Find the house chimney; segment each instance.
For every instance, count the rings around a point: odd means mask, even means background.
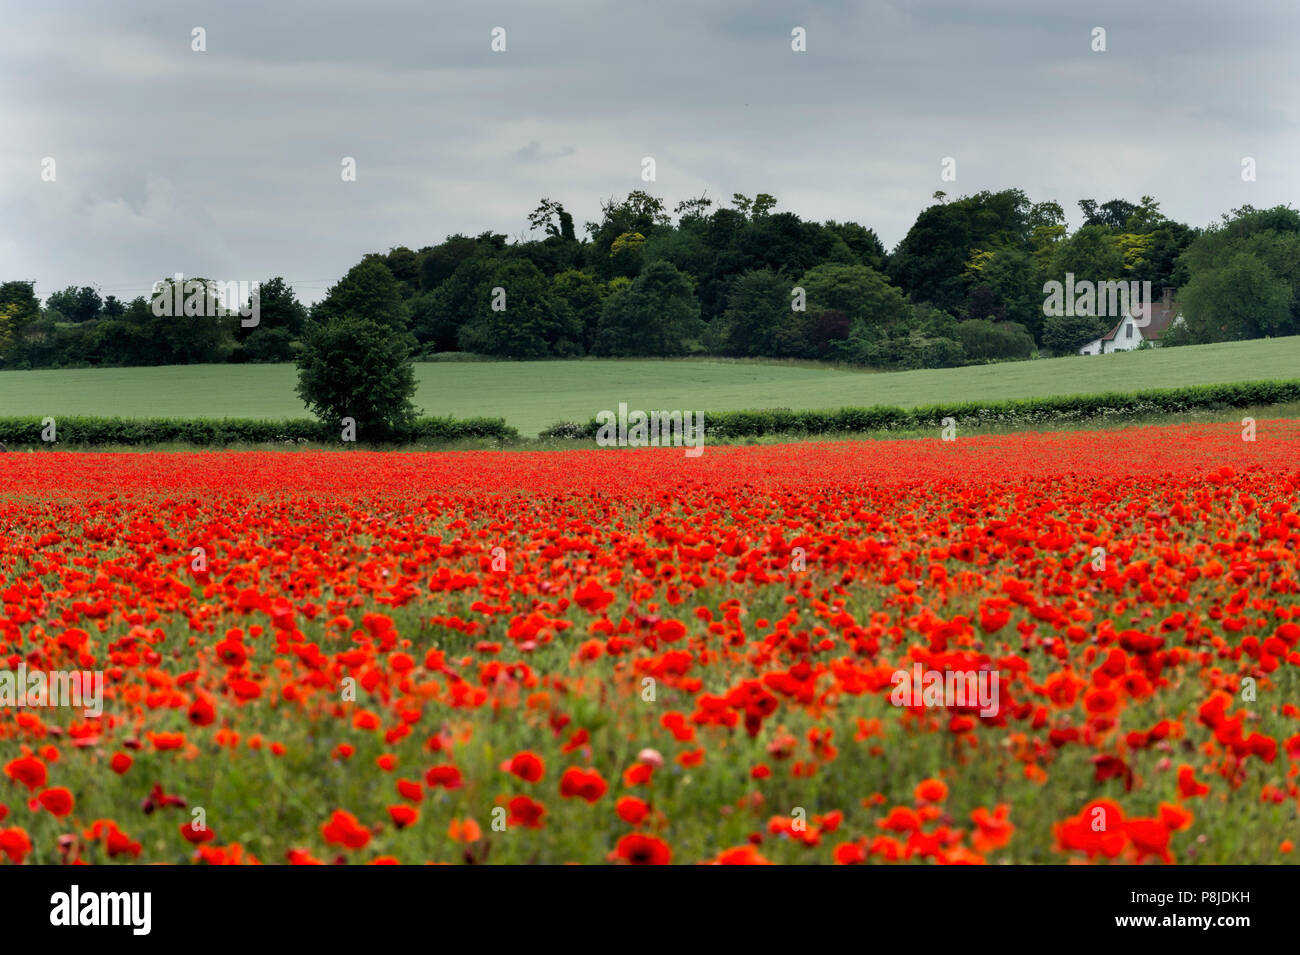
[[[1162,292],[1162,304],[1167,307],[1172,305],[1175,289],[1171,287],[1163,287]]]

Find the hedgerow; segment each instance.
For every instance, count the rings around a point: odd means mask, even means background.
[[[78,446],[184,444],[206,447],[220,447],[238,444],[293,443],[329,444],[342,442],[341,430],[311,419],[276,420],[155,418],[141,419],[115,417],[66,416],[53,418],[55,444]],[[469,439],[518,440],[518,431],[500,418],[455,418],[423,417],[392,435],[392,444],[444,444]],[[45,438],[48,419],[32,416],[0,418],[0,442],[12,447],[49,445]]]
[[[703,412],[705,435],[714,438],[760,437],[767,435],[804,435],[911,430],[942,427],[949,417],[957,427],[1012,426],[1056,422],[1068,422],[1273,405],[1300,400],[1300,379],[1191,386],[1124,393],[1109,393],[1009,400],[997,402],[965,402],[907,408],[888,406],[853,407],[819,410],[776,409]],[[600,426],[594,418],[585,424],[561,423],[544,432],[542,437],[596,437]]]

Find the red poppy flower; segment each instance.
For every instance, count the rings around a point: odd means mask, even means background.
[[[44,764],[39,760],[30,756],[25,756],[10,761],[5,768],[5,772],[8,777],[24,785],[30,790],[34,790],[45,785],[47,778],[47,772]]]
[[[184,838],[191,843],[198,844],[209,842],[215,840],[215,832],[206,826],[200,826],[196,820],[192,820],[179,826],[179,831]]]
[[[335,810],[329,821],[321,826],[321,833],[326,842],[352,849],[362,848],[371,840],[371,832],[360,824],[352,814],[342,810]]]
[[[463,784],[460,770],[454,764],[442,764],[433,767],[428,770],[425,777],[427,784],[432,787],[440,787],[450,790],[461,788]]]
[[[0,831],[0,849],[9,859],[13,864],[22,864],[27,854],[32,851],[32,844],[25,830],[18,827],[13,827]]]
[[[772,864],[767,858],[761,855],[753,844],[724,849],[714,859],[710,860],[710,864],[719,865],[768,865]]]
[[[62,787],[43,790],[37,798],[42,806],[53,815],[61,817],[70,814],[74,805],[74,800],[70,791]]]
[[[948,794],[948,787],[941,781],[933,778],[924,780],[915,787],[914,796],[918,801],[923,802],[935,803],[944,801]]]
[[[193,725],[201,727],[209,725],[215,721],[215,710],[209,699],[205,696],[199,696],[192,702],[187,712],[187,718]]]
[[[865,863],[866,855],[864,848],[859,843],[842,843],[836,847],[833,854],[836,864],[843,865],[853,865]]]
[[[607,784],[596,770],[582,770],[575,767],[568,767],[562,776],[560,791],[563,798],[580,798],[590,803],[594,803],[604,795],[607,789]]]
[[[501,769],[506,772],[510,772],[526,782],[539,782],[543,777],[545,769],[543,760],[534,753],[529,751],[523,751],[515,755],[501,764]]]
[[[600,613],[614,598],[615,594],[604,590],[594,578],[588,578],[574,593],[574,601],[585,610],[592,613]]]
[[[543,827],[543,819],[546,813],[545,806],[524,795],[513,797],[507,804],[508,814],[508,825],[519,825],[526,828],[539,829]]]
[[[423,788],[419,782],[411,780],[399,779],[396,784],[396,787],[400,796],[409,801],[419,803],[423,798]]]
[[[1196,780],[1194,767],[1186,764],[1178,766],[1177,777],[1177,782],[1180,794],[1184,798],[1193,798],[1205,795],[1210,791],[1210,787]]]
[[[623,796],[616,802],[616,811],[620,818],[631,825],[639,825],[651,811],[649,805],[642,800],[632,796]]]
[[[399,829],[403,829],[413,824],[417,821],[419,814],[418,809],[405,804],[392,805],[388,807],[388,811],[395,825]]]
[[[623,785],[629,788],[647,784],[651,781],[654,770],[653,766],[644,762],[637,762],[623,772]]]
[[[657,838],[637,833],[632,833],[621,838],[618,843],[614,855],[623,862],[636,865],[668,865],[671,860],[671,852],[667,844]]]
[[[454,819],[450,823],[447,836],[453,841],[464,843],[475,843],[482,837],[482,830],[476,821],[471,818],[467,818],[462,820]]]

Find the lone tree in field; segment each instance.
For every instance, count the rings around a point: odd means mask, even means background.
[[[326,323],[312,322],[305,328],[302,350],[298,359],[299,379],[296,392],[319,419],[332,426],[341,427],[344,418],[354,418],[358,437],[372,440],[397,437],[414,420],[415,412],[411,399],[416,389],[414,369],[409,357],[409,338],[404,333],[368,320],[351,317],[340,317]]]

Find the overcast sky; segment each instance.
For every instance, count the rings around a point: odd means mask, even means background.
[[[719,0],[469,2],[132,0],[116,3],[8,3],[0,39],[0,279],[35,279],[40,297],[65,286],[89,284],[127,300],[174,271],[232,281],[285,276],[305,301],[314,301],[366,252],[436,244],[452,232],[524,234],[528,215],[543,195],[564,203],[579,225],[598,217],[600,198],[642,187],[673,205],[682,198],[766,192],[803,218],[851,220],[873,227],[891,250],[938,188],[953,195],[1011,187],[1060,202],[1076,226],[1078,199],[1155,196],[1168,216],[1202,226],[1234,206],[1300,205],[1300,8],[1291,0],[1103,0],[964,0],[743,3]],[[956,158],[956,182],[939,180],[944,156]],[[791,30],[807,31],[807,52],[791,51]],[[506,52],[491,51],[493,27],[506,29]],[[342,157],[356,159],[356,182],[341,179]],[[1243,157],[1257,162],[1257,182],[1242,182]],[[656,182],[640,180],[645,156],[656,159]],[[1106,29],[1106,52],[1092,51],[1094,27]],[[195,27],[206,30],[206,53],[191,50]],[[55,159],[55,182],[41,181],[44,157]]]

